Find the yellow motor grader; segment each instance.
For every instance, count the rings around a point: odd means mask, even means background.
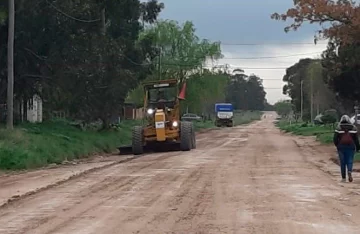
[[[192,122],[180,121],[180,100],[184,99],[186,85],[185,87],[185,83],[179,95],[178,80],[174,79],[172,80],[162,80],[147,82],[144,86],[144,124],[141,126],[135,126],[132,131],[132,143],[131,150],[134,155],[138,155],[142,154],[146,151],[155,151],[167,149],[170,146],[183,151],[189,151],[192,149],[196,148],[195,130]],[[119,147],[120,153],[125,152],[131,147]]]

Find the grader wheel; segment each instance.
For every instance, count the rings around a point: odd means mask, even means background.
[[[180,126],[180,149],[183,151],[190,151],[193,147],[193,142],[192,137],[193,139],[192,130],[192,123],[190,122],[182,122]]]
[[[134,155],[139,155],[143,154],[143,128],[140,126],[136,126],[133,128],[132,135],[132,150]]]
[[[196,149],[196,137],[194,125],[192,123],[192,149]]]

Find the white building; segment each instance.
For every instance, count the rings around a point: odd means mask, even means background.
[[[27,109],[27,121],[28,121],[32,123],[38,123],[43,121],[43,109],[42,102],[41,98],[37,95],[33,95],[35,96],[29,101],[28,100]]]

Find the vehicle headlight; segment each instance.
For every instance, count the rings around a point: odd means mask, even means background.
[[[146,111],[148,112],[146,113],[150,115],[154,113],[154,109],[150,108]]]
[[[175,120],[172,124],[173,127],[178,127],[178,122],[176,121]]]

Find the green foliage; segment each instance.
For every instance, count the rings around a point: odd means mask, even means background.
[[[324,124],[334,124],[336,123],[338,119],[337,117],[337,113],[333,111],[325,111],[324,115],[321,117],[321,121],[322,120]]]
[[[276,111],[275,108],[275,106],[270,104],[271,103],[266,102],[265,105],[264,111]]]
[[[156,74],[148,76],[143,82],[160,79],[178,79],[180,83],[187,79],[187,92],[185,104],[194,112],[201,113],[208,109],[214,103],[213,99],[222,99],[218,96],[223,96],[224,86],[226,82],[226,77],[215,76],[211,73],[204,74],[204,76],[199,74],[203,71],[202,66],[207,58],[217,59],[221,57],[220,43],[212,43],[206,40],[201,40],[195,33],[196,31],[192,22],[187,21],[182,25],[175,21],[167,20],[158,22],[154,25],[149,26],[140,36],[140,40],[150,39],[157,48],[161,48],[160,52],[161,54],[160,65],[157,69],[161,69],[161,77]],[[126,100],[134,103],[139,106],[143,105],[144,94],[141,85],[131,91]],[[210,101],[205,103],[204,99],[211,99]],[[203,109],[203,103],[205,106]]]
[[[35,94],[40,94],[44,101],[44,108],[48,110],[57,110],[69,112],[71,117],[89,121],[102,119],[106,128],[112,117],[118,115],[129,91],[135,87],[152,72],[153,66],[143,66],[143,63],[149,63],[156,55],[152,40],[146,37],[139,39],[139,35],[145,23],[153,23],[164,6],[155,0],[148,1],[142,3],[138,0],[121,1],[115,0],[102,1],[96,0],[84,0],[80,1],[64,0],[60,5],[58,1],[39,1],[35,4],[31,1],[19,1],[16,12],[15,77],[15,96],[20,101],[27,101]],[[6,59],[7,25],[0,25],[0,103],[5,97],[6,77]],[[101,22],[104,15],[105,25]],[[102,14],[104,8],[105,15]]]
[[[295,112],[298,113],[301,111],[301,86],[303,90],[303,120],[310,120],[312,115],[314,119],[316,109],[320,112],[330,108],[339,109],[340,107],[336,98],[336,96],[328,87],[323,80],[324,72],[325,71],[321,64],[321,60],[315,60],[306,58],[308,59],[302,59],[297,63],[287,69],[283,79],[286,83],[283,88],[283,93],[290,96]],[[311,116],[311,96],[313,96],[313,112]]]
[[[228,84],[226,91],[226,102],[232,103],[234,105],[234,109],[249,110],[264,110],[266,103],[265,97],[266,93],[264,90],[261,79],[257,75],[252,75],[248,76],[244,74],[242,70],[230,76]]]
[[[358,91],[360,87],[358,82],[358,78],[360,74],[360,68],[358,62],[360,57],[359,56],[360,48],[358,44],[340,45],[339,44],[331,41],[328,45],[327,50],[325,50],[322,56],[322,64],[326,70],[323,76],[326,82],[330,88],[333,92],[338,94],[338,97],[342,99],[343,105],[349,110],[353,111],[354,100],[360,100],[360,95]],[[338,45],[338,55],[336,52]]]
[[[182,111],[184,111],[188,108],[189,112],[200,114],[210,114],[214,112],[214,107],[215,103],[225,101],[225,91],[227,84],[228,80],[228,76],[224,75],[208,74],[199,75],[201,74],[197,74],[190,77],[187,81],[186,98],[182,105]]]
[[[131,137],[131,127],[138,123],[136,121],[126,122],[123,123],[111,131],[97,131],[91,130],[83,131],[63,121],[54,121],[41,124],[24,124],[12,132],[0,128],[0,169],[27,169],[40,167],[53,163],[60,163],[66,160],[76,159],[88,156],[92,154],[105,152],[108,153],[113,152],[119,146],[123,144],[129,144]]]
[[[201,70],[204,63],[208,58],[213,59],[217,59],[221,57],[220,43],[212,43],[207,40],[202,40],[195,34],[196,30],[192,22],[187,21],[182,25],[175,21],[171,20],[166,20],[164,21],[159,21],[154,25],[147,28],[140,38],[152,38],[154,43],[162,50],[158,51],[161,55],[161,77],[164,79],[179,79],[181,83],[186,78],[195,71]]]
[[[1,6],[0,7],[0,25],[5,23],[7,17],[7,13],[5,9]]]
[[[279,101],[274,104],[275,111],[276,111],[278,115],[285,117],[289,115],[291,113],[293,106],[289,101],[283,100],[284,101]]]
[[[334,130],[332,126],[327,125],[317,126],[305,123],[290,124],[286,121],[281,121],[277,123],[277,126],[282,130],[293,133],[293,134],[305,136],[316,136],[317,140],[319,140],[321,143],[328,144],[332,143],[333,132]]]

